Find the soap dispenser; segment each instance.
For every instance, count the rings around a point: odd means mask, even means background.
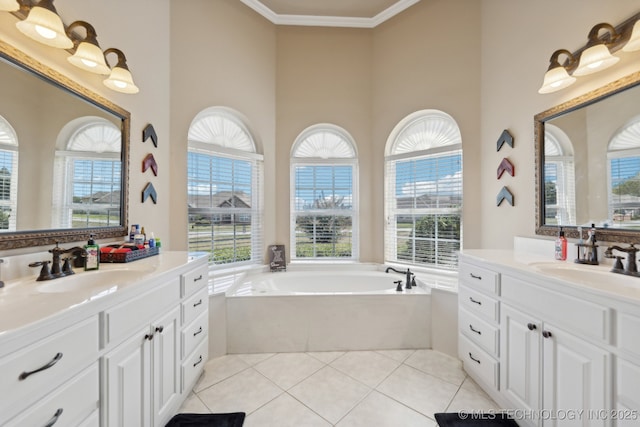
[[[558,236],[555,242],[555,259],[563,261],[566,260],[567,254],[567,240],[565,237],[565,233],[561,226],[559,230]]]
[[[95,243],[93,234],[91,234],[89,239],[87,243],[84,247],[87,253],[85,260],[85,270],[96,270],[99,268],[100,252],[99,246]]]

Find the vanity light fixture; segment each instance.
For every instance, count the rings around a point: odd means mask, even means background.
[[[84,21],[74,21],[67,29],[68,33],[78,26],[85,28],[86,32],[86,38],[77,42],[75,53],[71,56],[67,58],[70,63],[82,69],[93,73],[106,75],[110,73],[110,69],[106,63],[104,54],[99,46],[96,33],[94,27],[90,24]]]
[[[554,92],[560,90],[569,86],[575,82],[576,78],[569,75],[565,66],[561,65],[558,59],[561,54],[564,54],[568,56],[568,66],[575,64],[575,59],[571,53],[565,49],[561,49],[556,51],[552,54],[547,72],[545,74],[542,87],[538,91],[538,93],[543,94]]]
[[[578,66],[572,74],[576,76],[582,76],[594,73],[605,69],[613,65],[620,60],[618,57],[612,55],[607,44],[613,44],[620,38],[620,34],[617,33],[614,27],[606,23],[600,23],[592,28],[588,36],[588,42],[585,50],[580,54],[580,58]],[[610,35],[610,42],[606,43],[598,37],[599,33],[602,29],[606,29]]]
[[[126,57],[121,50],[114,48],[110,48],[104,51],[105,58],[110,53],[116,53],[118,58],[118,62],[111,70],[109,77],[102,82],[109,88],[116,91],[129,94],[134,94],[139,92],[139,88],[135,85],[131,74],[126,63]]]
[[[69,49],[73,47],[73,42],[66,34],[64,25],[53,4],[53,0],[40,0],[37,4],[31,7],[25,20],[16,23],[17,28],[24,34],[36,41],[56,48]]]
[[[17,11],[20,9],[20,5],[17,0],[0,0],[0,11],[12,12]]]
[[[640,20],[635,22],[629,40],[622,49],[623,51],[628,52],[640,50]]]

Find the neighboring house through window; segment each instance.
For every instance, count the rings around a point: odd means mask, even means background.
[[[257,153],[255,142],[239,113],[223,107],[211,107],[198,114],[192,122],[188,135],[188,181],[187,186],[188,218],[188,246],[190,251],[203,251],[209,253],[209,260],[212,265],[245,264],[262,264],[262,179],[263,156]]]
[[[53,205],[52,228],[82,228],[116,226],[122,224],[120,216],[121,210],[122,167],[121,152],[122,139],[120,128],[115,124],[103,118],[88,116],[72,120],[62,130],[58,136],[53,184]]]
[[[16,231],[17,204],[18,164],[18,138],[12,126],[0,115],[0,230],[7,231]]]
[[[608,147],[609,171],[609,217],[613,222],[613,226],[625,226],[623,228],[640,229],[640,172],[640,125],[640,117],[635,117],[619,129],[612,137]]]
[[[460,131],[454,119],[446,113],[435,110],[424,110],[409,115],[396,126],[388,139],[385,155],[385,261],[453,270],[457,268],[457,251],[461,248],[462,234],[461,225],[462,203],[462,152]]]
[[[328,124],[319,124],[306,129],[296,140],[291,150],[291,259],[319,260],[324,259],[358,260],[358,231],[357,156],[354,141],[346,131],[336,126]]]

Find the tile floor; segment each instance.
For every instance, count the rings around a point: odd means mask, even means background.
[[[304,427],[326,426],[407,427],[417,426],[436,427],[434,412],[466,410],[496,410],[500,408],[463,371],[459,360],[432,350],[369,351],[285,353],[229,355],[210,360],[205,367],[205,371],[179,412],[199,413],[246,412],[245,427],[287,426]]]

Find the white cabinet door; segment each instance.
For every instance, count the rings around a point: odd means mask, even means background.
[[[172,405],[180,394],[180,333],[179,324],[180,308],[179,306],[151,325],[154,330],[153,345],[153,368],[154,372],[153,381],[154,397],[153,401],[154,413],[154,425],[164,425],[172,416]]]
[[[584,410],[583,416],[569,417],[559,416],[554,419],[544,420],[544,426],[571,427],[569,426],[591,427],[608,425],[611,420],[606,417],[592,417],[588,415],[611,408],[611,354],[607,351],[591,344],[565,331],[547,323],[542,331],[543,337],[543,384],[544,408],[560,415],[580,409]]]
[[[536,410],[540,408],[541,376],[540,369],[541,347],[540,329],[541,321],[507,305],[503,304],[501,310],[501,330],[500,341],[501,345],[500,368],[500,389],[518,408],[526,410]]]
[[[151,357],[152,343],[150,329],[147,325],[104,357],[104,363],[106,371],[106,404],[105,425],[111,427],[151,427]]]

